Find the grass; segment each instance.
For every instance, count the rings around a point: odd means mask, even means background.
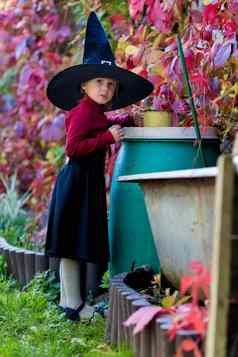
[[[105,321],[98,315],[92,324],[82,323],[73,323],[65,319],[64,315],[58,312],[55,304],[49,302],[45,294],[38,289],[30,288],[28,290],[21,292],[14,281],[1,277],[0,282],[0,357],[82,357],[132,357],[132,353],[125,351],[118,352],[106,344],[104,339]]]

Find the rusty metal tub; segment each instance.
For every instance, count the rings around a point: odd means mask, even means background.
[[[200,260],[203,264],[209,268],[211,261],[213,230],[214,198],[215,190],[215,181],[217,173],[217,167],[211,167],[209,168],[193,169],[124,176],[117,178],[121,182],[138,182],[144,193],[145,202],[149,217],[154,239],[162,270],[167,279],[171,281],[174,286],[178,287],[181,276],[186,274],[188,262],[195,260]]]

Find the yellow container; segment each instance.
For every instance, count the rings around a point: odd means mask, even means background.
[[[167,127],[171,126],[172,121],[172,117],[171,112],[165,111],[146,111],[144,114],[144,127]]]

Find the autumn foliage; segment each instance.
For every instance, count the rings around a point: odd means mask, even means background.
[[[37,0],[33,1],[5,1],[0,12],[1,26],[0,31],[1,47],[0,70],[0,99],[1,103],[0,116],[0,170],[3,175],[8,176],[17,171],[21,191],[31,190],[33,194],[30,202],[33,209],[37,212],[42,211],[46,206],[51,186],[57,171],[57,160],[62,150],[55,143],[62,145],[63,141],[59,141],[64,137],[64,115],[51,106],[45,94],[46,84],[55,71],[67,58],[64,53],[65,42],[70,40],[71,32],[70,28],[62,19],[53,1]]]

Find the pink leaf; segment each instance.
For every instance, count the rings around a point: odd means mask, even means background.
[[[235,15],[237,14],[238,10],[238,4],[237,0],[230,0],[227,5],[228,5],[229,10],[233,11]]]
[[[188,265],[188,266],[195,274],[199,275],[204,271],[204,267],[202,263],[200,261],[196,260],[192,260]]]
[[[49,43],[56,42],[58,34],[58,31],[53,30],[55,29],[50,29],[47,34],[47,40]]]
[[[152,308],[153,309],[151,310],[156,309],[156,311],[160,310],[162,308],[158,307],[147,306],[139,309],[135,312],[125,321],[122,323],[126,326],[128,326],[136,324],[144,314],[145,313]]]
[[[138,18],[138,16],[142,13],[144,6],[145,0],[129,0],[129,10],[130,16],[134,19]]]
[[[163,5],[162,3],[161,5],[159,0],[155,0],[153,3],[153,6],[152,3],[148,10],[148,16],[149,20],[153,23],[155,23],[158,18],[162,18],[163,16]]]
[[[158,85],[164,81],[164,78],[159,75],[149,75],[148,78],[155,86]]]
[[[196,23],[201,23],[202,21],[202,15],[200,11],[198,10],[191,10],[190,14],[191,18],[191,22]]]
[[[162,309],[161,309],[154,307],[150,307],[150,310],[145,312],[141,318],[137,323],[133,331],[133,334],[136,334],[143,330],[147,324],[149,324],[150,321],[153,320],[154,317],[160,315],[158,314],[162,314]]]
[[[162,33],[166,33],[171,31],[173,24],[174,18],[174,14],[172,6],[172,3],[167,6],[167,7],[158,0],[155,0],[153,4],[154,5],[150,7],[148,11],[148,17],[149,19],[156,28]]]
[[[144,329],[144,328],[154,317],[165,313],[167,314],[175,311],[175,308],[170,308],[168,309],[160,307],[152,306],[147,306],[141,308],[134,313],[124,322],[123,323],[124,326],[136,325],[133,331],[134,335],[135,334],[139,332]]]

